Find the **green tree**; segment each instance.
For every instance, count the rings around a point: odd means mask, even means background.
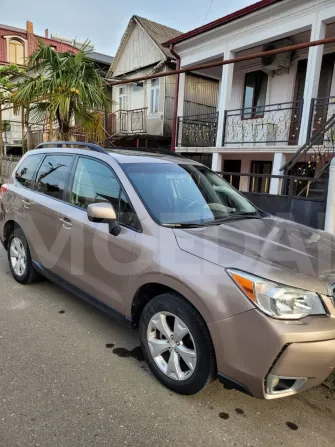
[[[108,107],[108,101],[105,89],[105,81],[95,68],[94,63],[88,57],[87,43],[76,54],[69,52],[57,53],[53,48],[40,41],[37,50],[28,58],[26,71],[29,77],[20,84],[13,97],[14,107],[26,107],[30,123],[49,122],[58,122],[60,140],[67,140],[69,136],[69,131],[72,123],[79,124],[86,132],[94,134],[103,134],[104,130],[101,124],[101,116],[96,110],[106,111]]]

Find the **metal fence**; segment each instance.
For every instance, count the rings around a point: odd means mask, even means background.
[[[0,157],[0,184],[6,183],[10,178],[12,174],[14,169],[18,163],[21,157]]]
[[[178,117],[178,127],[177,142],[179,147],[214,147],[216,144],[216,140],[218,120],[218,111],[213,113]]]
[[[326,201],[328,185],[328,179],[324,178],[310,177],[287,175],[277,175],[247,173],[219,172],[217,173],[233,185],[238,180],[239,190],[252,202],[259,208],[274,215],[294,221],[315,228],[324,229]],[[313,189],[314,182],[318,182],[318,190]],[[271,182],[276,182],[275,188],[271,188]]]
[[[335,113],[335,96],[330,97],[318,98],[312,99],[311,105],[310,120],[309,126],[310,126],[309,132],[310,138],[321,129],[324,125]],[[316,144],[327,146],[335,146],[335,132],[334,128],[330,129],[318,138]]]
[[[303,106],[303,102],[286,102],[288,103],[273,104],[256,107],[231,110],[227,110],[225,113],[223,139],[223,145],[232,144],[261,144],[274,145],[278,143],[288,145],[296,145],[298,142],[300,127],[301,115]]]

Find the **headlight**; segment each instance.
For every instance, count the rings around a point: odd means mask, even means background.
[[[228,272],[237,285],[258,308],[271,317],[282,319],[299,319],[309,315],[326,315],[325,309],[319,295],[316,293],[280,284],[263,279],[247,273],[235,270],[229,269]]]

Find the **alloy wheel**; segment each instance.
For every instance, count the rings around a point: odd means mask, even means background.
[[[10,259],[11,265],[14,271],[17,276],[23,276],[26,270],[26,251],[24,246],[22,242],[19,238],[15,237],[11,242],[10,249]]]
[[[194,340],[189,329],[183,321],[175,315],[169,312],[162,311],[155,314],[150,320],[147,331],[147,339],[150,352],[156,364],[163,373],[172,379],[180,381],[188,379],[194,372],[197,362],[197,354]]]

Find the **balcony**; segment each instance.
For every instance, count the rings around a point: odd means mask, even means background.
[[[290,102],[286,103],[274,104],[242,109],[228,110],[225,113],[223,140],[223,146],[232,145],[245,145],[249,146],[260,145],[297,145],[299,136],[301,115],[303,104],[302,102]]]
[[[309,134],[311,138],[335,113],[335,95],[330,97],[318,98],[313,99],[311,105],[310,123]],[[335,144],[335,132],[333,128],[330,128],[324,135],[320,136],[316,142],[316,145],[320,145],[326,148],[330,147],[334,148]]]
[[[263,145],[267,146],[282,145],[297,145],[299,137],[301,115],[303,104],[302,102],[287,102],[289,103],[272,104],[259,107],[229,110],[225,112],[223,136],[222,141],[223,146],[237,145],[250,146]],[[216,146],[216,142],[218,122],[218,112],[208,114],[178,117],[178,127],[177,142],[179,147],[212,147]]]
[[[188,116],[178,117],[178,123],[177,144],[181,147],[214,147],[216,144],[216,139],[218,119],[218,112]]]
[[[108,118],[107,131],[110,135],[121,134],[131,134],[146,133],[146,122],[147,108],[138,108],[140,109],[126,110],[118,110],[114,113],[110,114]]]

